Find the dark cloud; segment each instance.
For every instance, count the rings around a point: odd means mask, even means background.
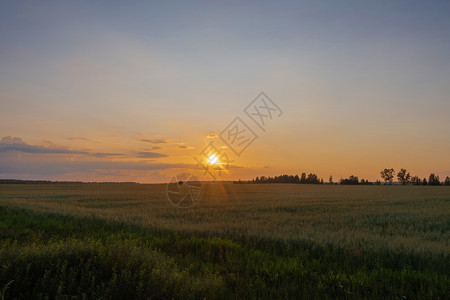
[[[34,145],[24,142],[21,138],[8,136],[3,138],[0,142],[0,153],[15,152],[19,152],[33,154],[75,154],[91,156],[100,158],[107,157],[124,157],[128,155],[121,153],[116,153],[94,152],[74,150],[69,149],[64,147],[58,146],[49,141],[45,142],[51,146]],[[130,155],[133,157],[140,157],[151,158],[166,157],[167,155],[152,152],[148,152],[146,156],[143,152],[137,152],[138,156]]]
[[[166,139],[140,139],[141,142],[151,143],[154,144],[158,144],[166,143],[170,142]]]
[[[50,146],[31,145],[25,142],[20,138],[7,136],[0,140],[0,173],[1,176],[26,176],[30,175],[35,176],[54,176],[72,173],[84,172],[91,173],[100,170],[111,170],[140,171],[145,172],[153,170],[162,170],[174,168],[185,168],[191,166],[186,164],[152,163],[148,161],[141,162],[113,161],[106,159],[94,159],[97,158],[124,157],[141,158],[156,158],[167,157],[167,155],[160,153],[148,151],[132,152],[128,154],[120,153],[110,153],[72,150],[56,145],[49,141],[46,143]],[[30,155],[18,156],[17,152],[21,153],[38,154],[45,154],[45,157],[39,157],[39,159]],[[73,160],[68,160],[67,157],[58,154],[79,154],[82,156],[75,156]]]
[[[40,154],[90,154],[87,152],[82,151],[70,150],[65,148],[45,147],[46,146],[33,145],[26,143],[20,138],[8,136],[3,138],[0,142],[0,152],[9,152],[16,151],[25,153]]]
[[[128,162],[124,161],[107,161],[103,160],[93,161],[86,160],[80,161],[60,160],[37,160],[29,158],[30,159],[19,159],[12,157],[0,157],[0,176],[8,176],[22,174],[44,176],[53,176],[71,173],[83,172],[88,173],[95,172],[99,170],[124,170],[147,171],[161,170],[183,168],[193,168],[195,165],[183,164],[159,163]]]
[[[167,157],[167,155],[155,152],[143,151],[139,152],[135,152],[135,157],[140,158],[154,158]]]
[[[189,150],[194,149],[196,148],[188,146],[182,145],[181,145],[177,148]]]
[[[113,157],[122,156],[126,156],[126,154],[120,153],[104,153],[99,152],[95,153],[88,153],[91,155],[97,157]]]

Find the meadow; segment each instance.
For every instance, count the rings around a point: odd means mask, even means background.
[[[419,298],[447,299],[450,293],[450,187],[412,186],[360,186],[269,184],[205,184],[198,205],[190,209],[176,209],[166,200],[165,185],[77,184],[19,185],[0,185],[0,296],[8,298],[93,298],[112,299],[135,298],[219,298],[223,299],[236,298]]]

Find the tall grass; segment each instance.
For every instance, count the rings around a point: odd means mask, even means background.
[[[197,208],[192,210],[176,210],[166,203],[163,186],[81,186],[42,186],[0,187],[0,287],[14,280],[3,294],[8,298],[62,298],[66,297],[119,299],[128,298],[294,298],[421,298],[446,299],[450,293],[450,266],[448,205],[450,190],[444,187],[411,189],[407,187],[355,187],[270,185],[256,186],[210,185],[205,187],[205,197]]]
[[[212,235],[255,237],[285,240],[307,240],[324,245],[331,243],[352,249],[357,248],[364,251],[382,246],[392,249],[404,249],[419,253],[431,253],[438,255],[450,252],[450,220],[448,216],[450,209],[450,187],[406,186],[366,186],[288,185],[284,184],[258,185],[207,184],[204,188],[199,204],[192,209],[182,210],[172,207],[167,200],[164,185],[0,185],[0,204],[31,208],[41,211],[81,216],[93,216],[109,220],[135,223],[146,227],[168,229],[180,232],[200,232]]]

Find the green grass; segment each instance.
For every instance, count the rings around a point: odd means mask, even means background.
[[[368,253],[363,256],[330,245],[322,247],[309,243],[290,243],[268,240],[235,240],[217,237],[190,236],[168,231],[156,231],[145,228],[90,218],[83,218],[37,213],[25,210],[1,208],[0,286],[14,280],[5,294],[10,298],[40,298],[70,296],[111,299],[136,298],[262,298],[290,298],[302,295],[309,297],[414,297],[443,298],[450,293],[447,273],[449,269],[449,257],[433,258],[418,257],[411,254],[384,252]]]
[[[110,187],[88,186],[41,186],[0,187],[0,295],[8,299],[83,298],[119,299],[130,298],[218,298],[222,299],[237,298],[414,298],[447,299],[450,294],[450,268],[448,203],[450,189],[427,187],[412,189],[405,187],[299,187],[290,185],[256,186],[206,186],[203,201],[196,209],[181,211],[170,207],[164,198],[155,197],[162,190],[160,186]],[[300,234],[292,230],[298,222],[305,231]],[[136,210],[130,209],[130,203],[139,206],[141,213],[133,214]],[[144,212],[154,219],[146,218]]]

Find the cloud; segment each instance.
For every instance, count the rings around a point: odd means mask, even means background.
[[[178,146],[178,148],[187,150],[196,149],[193,147],[183,145],[179,145],[181,146]]]
[[[167,155],[161,153],[145,151],[140,151],[142,152],[135,152],[135,157],[140,158],[156,158],[167,157]]]
[[[122,156],[126,156],[126,154],[120,153],[105,153],[98,152],[94,153],[90,153],[88,154],[96,157],[113,157]]]
[[[9,152],[16,151],[25,153],[40,154],[90,154],[82,151],[70,150],[66,148],[57,147],[52,143],[47,142],[47,144],[50,144],[50,147],[41,146],[37,145],[33,145],[26,143],[20,138],[8,136],[3,138],[0,142],[0,152]]]
[[[87,155],[97,157],[105,157],[122,156],[126,155],[122,153],[114,153],[92,152],[82,151],[76,150],[72,150],[62,146],[59,146],[50,141],[44,141],[49,146],[34,145],[24,142],[21,138],[8,136],[3,138],[0,142],[0,153],[13,152],[20,152],[32,154],[74,154]]]
[[[95,172],[99,170],[124,170],[147,171],[162,170],[184,168],[193,168],[196,166],[192,164],[155,163],[131,162],[124,161],[90,160],[74,161],[57,159],[59,160],[47,160],[23,159],[17,160],[10,157],[0,157],[0,176],[13,176],[23,174],[27,175],[50,176],[54,176],[77,172],[86,173]]]
[[[17,137],[8,136],[0,139],[0,176],[9,176],[24,178],[49,178],[49,176],[73,176],[69,174],[92,174],[100,170],[105,170],[114,173],[114,170],[131,171],[142,172],[142,174],[155,170],[162,170],[178,168],[194,168],[192,164],[150,162],[148,159],[153,159],[167,157],[166,154],[149,151],[131,151],[127,153],[93,152],[86,149],[82,150],[73,150],[62,146],[56,145],[50,141],[46,141],[44,145],[36,145],[30,144]],[[122,160],[125,158],[134,158],[143,159],[140,161],[130,161]],[[30,155],[17,155],[17,153],[26,153],[40,155],[37,157]],[[107,158],[119,157],[123,159],[116,161]],[[80,154],[68,156],[63,154]]]
[[[213,133],[211,134],[209,134],[205,137],[208,139],[213,139],[218,137],[218,135]]]
[[[82,137],[71,137],[66,139],[71,140],[76,140],[91,141],[89,139]]]
[[[94,141],[90,139],[83,137],[69,137],[71,138],[67,138],[67,140],[74,141],[84,141],[92,143],[101,143],[97,141]]]
[[[23,140],[21,138],[8,136],[7,137],[3,137],[1,141],[0,142],[0,143],[11,144],[24,144]]]
[[[141,142],[151,143],[154,144],[158,144],[166,143],[170,142],[166,139],[140,139]]]

